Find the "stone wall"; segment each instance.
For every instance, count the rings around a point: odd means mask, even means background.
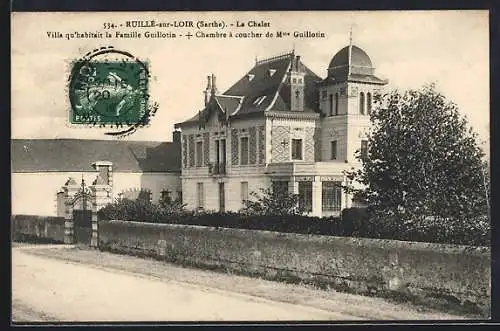
[[[13,240],[32,239],[37,239],[61,243],[64,243],[65,233],[65,217],[59,217],[24,215],[16,215],[11,217],[11,234]]]
[[[113,221],[104,221],[99,224],[99,249],[121,253],[154,257],[183,264],[207,268],[214,268],[264,277],[269,279],[302,281],[353,293],[400,298],[419,302],[429,306],[447,307],[451,306],[486,317],[490,316],[491,284],[491,260],[489,248],[407,242],[384,240],[315,236],[234,229],[227,229],[193,226]]]

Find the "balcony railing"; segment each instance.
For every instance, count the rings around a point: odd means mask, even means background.
[[[209,172],[213,175],[225,175],[226,173],[226,163],[224,162],[220,163],[211,164],[209,168]]]

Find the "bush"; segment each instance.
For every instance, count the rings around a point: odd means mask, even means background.
[[[337,217],[322,218],[299,215],[250,215],[243,213],[232,212],[186,211],[182,208],[164,207],[153,204],[148,201],[121,199],[105,207],[99,211],[100,219],[116,219],[130,221],[193,225],[258,230],[317,235],[358,237],[451,244],[458,244],[478,246],[490,246],[490,225],[487,217],[479,217],[473,220],[463,221],[458,221],[427,218],[423,221],[403,222],[395,216],[378,218],[368,208],[351,208],[343,210],[341,218]]]

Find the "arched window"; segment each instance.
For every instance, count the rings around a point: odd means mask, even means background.
[[[365,96],[363,92],[361,92],[360,95],[360,99],[359,103],[360,102],[359,106],[360,110],[360,112],[363,116],[365,113]]]
[[[371,93],[368,92],[367,95],[367,110],[368,116],[371,112],[372,108],[372,97]]]
[[[329,96],[329,115],[332,116],[333,116],[333,96],[331,93]]]
[[[339,95],[337,92],[335,95],[335,115],[338,115],[339,113]]]

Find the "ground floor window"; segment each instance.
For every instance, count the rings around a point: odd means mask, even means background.
[[[243,204],[247,201],[249,197],[248,186],[248,182],[241,182],[241,200]]]
[[[305,212],[311,212],[312,210],[312,182],[308,181],[303,181],[305,182],[299,182],[299,206],[304,209]]]
[[[322,184],[322,211],[341,211],[341,192],[342,194],[341,186],[341,182],[333,181],[323,181]]]
[[[203,183],[197,183],[197,206],[199,209],[203,209],[204,207],[205,202],[204,201],[204,187]]]

